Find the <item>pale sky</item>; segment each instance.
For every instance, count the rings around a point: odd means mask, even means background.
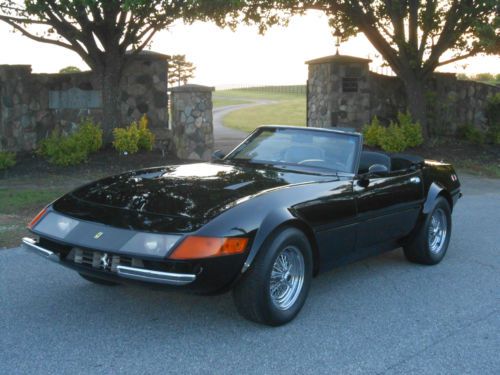
[[[151,50],[167,54],[185,54],[197,67],[196,76],[192,83],[221,87],[228,86],[294,84],[304,84],[307,78],[307,67],[305,61],[335,53],[335,42],[325,16],[317,12],[311,12],[304,16],[294,17],[287,28],[277,27],[271,29],[263,36],[258,35],[256,27],[240,26],[236,32],[220,28],[210,23],[196,23],[192,25],[178,24],[157,34],[152,43]],[[8,26],[0,21],[0,64],[31,64],[34,72],[56,72],[67,65],[74,65],[86,70],[87,68],[78,55],[64,48],[35,42],[17,33],[12,33]],[[440,71],[445,71],[472,74],[487,72],[495,74],[500,73],[500,56],[489,56],[487,57],[476,57],[443,67]],[[382,62],[377,53],[362,35],[341,44],[340,53],[373,59],[372,69],[378,68]]]

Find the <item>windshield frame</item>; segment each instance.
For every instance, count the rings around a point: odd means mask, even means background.
[[[243,159],[234,159],[235,156],[255,138],[264,131],[274,131],[281,129],[296,131],[321,132],[335,133],[342,136],[350,136],[356,139],[356,145],[354,150],[355,154],[353,165],[353,169],[350,171],[341,171],[333,169],[320,167],[308,166],[306,167],[310,174],[312,170],[316,169],[318,174],[325,174],[326,170],[330,171],[335,174],[350,175],[355,176],[359,167],[361,151],[363,144],[363,137],[361,133],[344,131],[332,129],[306,127],[286,126],[275,125],[271,126],[267,125],[258,127],[246,138],[223,158],[221,161],[238,163],[243,161]],[[249,164],[261,165],[266,164],[278,167],[286,164],[282,162],[266,161],[245,161]],[[301,168],[302,166],[298,164],[292,164],[286,163],[287,166]]]

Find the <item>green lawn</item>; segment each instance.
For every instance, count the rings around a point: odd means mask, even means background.
[[[0,249],[6,248],[19,246],[20,238],[28,234],[26,226],[29,222],[43,207],[63,194],[61,191],[53,190],[18,189],[10,188],[8,189],[0,189]]]
[[[265,100],[275,102],[270,104],[241,109],[230,113],[222,119],[225,126],[240,130],[247,132],[251,132],[257,127],[261,125],[277,124],[284,125],[305,126],[306,122],[306,99],[304,86],[278,86],[274,87],[266,87],[237,89],[217,91],[217,98],[223,98],[245,100]]]
[[[261,87],[225,90],[219,90],[214,93],[214,97],[222,98],[237,99],[277,100],[275,101],[288,100],[296,98],[306,98],[305,89],[301,88],[304,86],[270,86],[268,87]]]
[[[293,98],[295,99],[283,100],[274,104],[257,106],[255,107],[247,108],[232,112],[223,118],[224,125],[229,127],[247,132],[252,132],[257,126],[274,124],[283,125],[306,126],[306,102],[305,98]]]
[[[0,214],[6,214],[10,215],[14,214],[18,214],[24,211],[29,210],[36,209],[36,207],[43,208],[43,207],[63,194],[63,191],[49,190],[34,190],[0,189]]]

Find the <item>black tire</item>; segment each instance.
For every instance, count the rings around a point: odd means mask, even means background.
[[[116,286],[120,284],[114,282],[98,278],[79,273],[80,276],[84,279],[90,282],[101,285],[106,286]]]
[[[291,321],[300,311],[308,294],[311,282],[313,265],[311,245],[303,232],[295,228],[286,227],[271,236],[265,243],[251,266],[233,290],[233,298],[239,313],[247,319],[258,323],[273,326],[283,325]],[[271,274],[276,261],[281,254],[288,254],[300,261],[300,253],[304,263],[297,263],[288,270],[294,268],[298,274],[303,274],[301,287],[289,288],[297,291],[290,293],[295,297],[289,299],[290,306],[285,306],[278,307],[278,303],[271,295],[271,285],[276,286],[279,282],[271,283]],[[285,272],[287,283],[280,278],[282,285],[296,285],[295,279],[290,277],[290,272]]]
[[[451,235],[452,224],[451,211],[448,201],[443,197],[439,196],[435,201],[431,211],[425,218],[424,223],[411,241],[403,247],[404,253],[407,259],[411,262],[428,265],[434,265],[439,263],[444,257],[447,251]],[[430,241],[432,235],[431,227],[434,228],[433,223],[433,216],[437,217],[442,215],[445,217],[446,221],[445,226],[441,221],[441,226],[446,228],[446,233],[442,235],[442,244],[440,243],[438,251],[431,245]]]

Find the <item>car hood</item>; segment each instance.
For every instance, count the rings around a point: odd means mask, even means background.
[[[103,179],[80,188],[65,196],[53,205],[56,210],[75,217],[117,226],[156,231],[192,231],[222,212],[235,205],[239,199],[259,193],[266,190],[314,180],[310,174],[282,171],[272,168],[255,168],[213,163],[198,163],[141,170]]]

